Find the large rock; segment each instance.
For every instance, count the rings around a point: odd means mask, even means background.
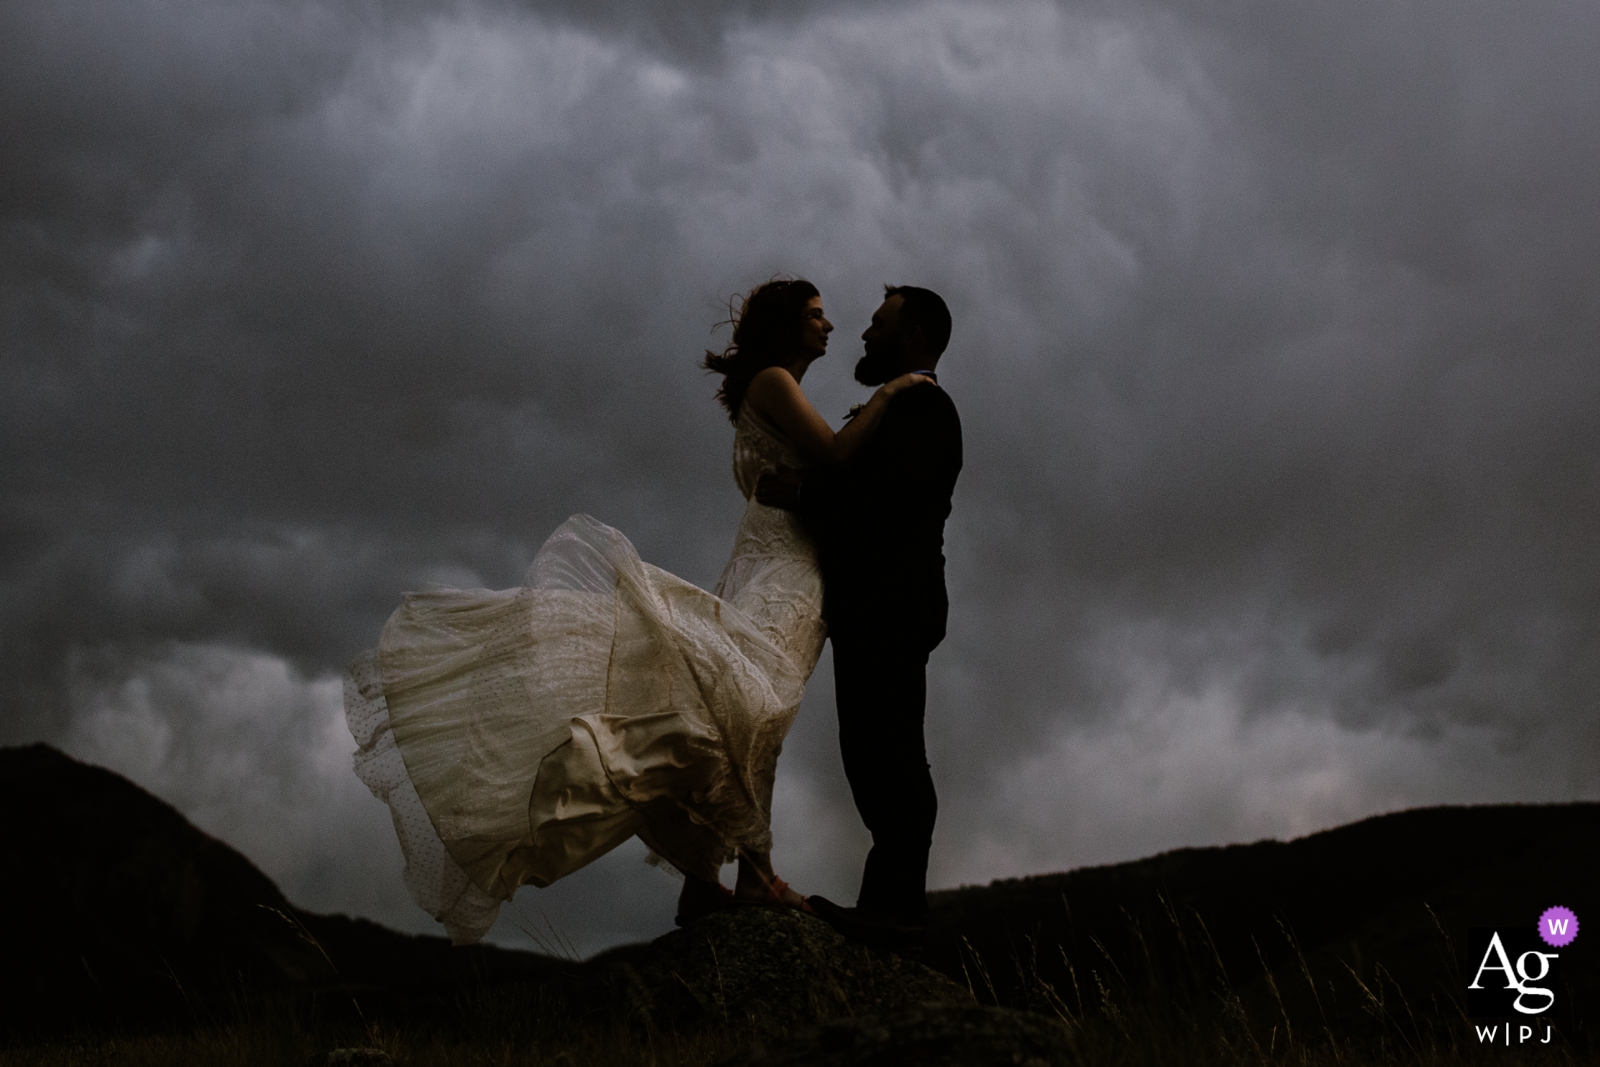
[[[726,1063],[722,1067],[973,1067],[977,1065],[1014,1065],[1018,1067],[1052,1067],[1073,1062],[1069,1031],[1060,1021],[1041,1015],[995,1007],[927,1005],[881,1016],[858,1017],[830,1022],[766,1050],[757,1049]]]
[[[819,919],[785,909],[752,907],[720,912],[648,944],[602,957],[625,974],[636,1018],[656,1026],[680,1030],[717,1026],[762,1037],[785,1035],[821,1021],[846,1016],[889,1012],[928,1003],[963,1005],[973,1002],[969,990],[923,965],[848,941]]]

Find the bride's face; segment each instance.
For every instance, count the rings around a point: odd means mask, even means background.
[[[820,297],[812,297],[802,312],[799,342],[800,353],[810,362],[825,354],[829,334],[834,326],[826,319]]]

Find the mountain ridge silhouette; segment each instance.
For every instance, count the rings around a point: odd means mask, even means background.
[[[930,893],[929,964],[987,1003],[1063,1016],[1141,998],[1199,1007],[1232,997],[1246,1010],[1338,1028],[1371,1027],[1388,989],[1440,1027],[1460,1023],[1468,927],[1533,921],[1541,910],[1559,902],[1583,917],[1598,914],[1592,843],[1600,833],[1600,802],[1571,804],[1442,806],[1388,813],[1290,840],[1174,850],[1139,860]],[[245,856],[194,827],[175,808],[117,774],[37,744],[0,749],[0,803],[29,816],[0,823],[0,852],[19,876],[0,880],[0,904],[20,920],[0,975],[0,995],[14,1030],[201,1019],[213,1003],[260,994],[320,996],[326,1004],[359,1002],[368,1014],[436,1013],[465,991],[509,983],[586,990],[600,1002],[653,967],[653,945],[620,946],[583,963],[488,946],[452,949],[444,938],[400,934],[366,920],[301,912]],[[1563,951],[1563,1031],[1579,1045],[1587,1043],[1598,984],[1582,937]]]
[[[544,981],[563,977],[571,962],[483,945],[453,950],[446,938],[400,934],[368,920],[312,913],[294,907],[267,876],[235,849],[195,827],[178,810],[114,771],[77,761],[46,744],[0,748],[0,807],[28,815],[0,821],[0,849],[14,875],[0,881],[0,909],[22,919],[7,939],[6,964],[0,968],[0,998],[14,1028],[33,1029],[203,1017],[209,1001],[301,990],[337,990],[388,999],[398,1007],[430,1003],[463,986],[490,981]]]
[[[1076,988],[1080,1006],[1084,986],[1200,1002],[1224,985],[1245,1009],[1349,1031],[1367,1028],[1387,1013],[1465,1031],[1465,990],[1479,962],[1466,954],[1472,928],[1534,928],[1544,909],[1560,903],[1583,915],[1600,915],[1600,867],[1593,852],[1600,835],[1600,802],[1429,806],[1378,815],[1290,840],[1174,850],[1141,860],[1008,880],[930,894],[930,964],[947,972],[982,961],[997,1002],[1045,1007],[1051,997]],[[1590,945],[1581,938],[1560,950],[1563,991],[1555,1017],[1574,1046],[1592,1045],[1600,982]]]

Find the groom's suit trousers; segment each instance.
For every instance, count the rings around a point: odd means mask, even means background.
[[[927,652],[918,646],[894,646],[869,638],[835,639],[832,644],[842,761],[857,807],[873,838],[856,907],[862,912],[917,926],[926,922],[926,871],[938,805],[924,745]]]

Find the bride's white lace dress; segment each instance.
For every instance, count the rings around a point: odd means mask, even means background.
[[[746,404],[736,424],[733,472],[748,503],[715,595],[642,561],[623,534],[583,514],[570,518],[543,544],[520,587],[502,591],[437,589],[409,594],[384,627],[378,646],[353,662],[345,689],[346,718],[357,743],[355,772],[390,809],[405,857],[407,888],[458,943],[479,940],[520,884],[549,885],[637,834],[658,854],[683,871],[710,878],[739,848],[770,849],[770,807],[776,760],[824,641],[821,580],[813,544],[792,513],[760,505],[752,497],[757,476],[777,464],[802,465],[780,430]]]

